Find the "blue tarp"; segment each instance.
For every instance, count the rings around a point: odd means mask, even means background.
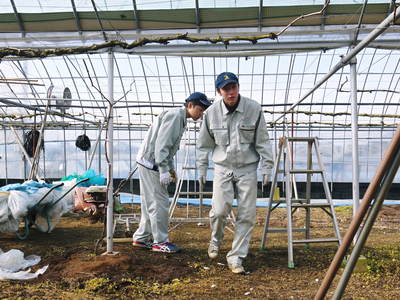
[[[106,184],[106,180],[104,176],[100,174],[97,175],[95,171],[90,169],[85,172],[81,175],[77,174],[72,174],[62,178],[61,181],[69,181],[75,179],[78,181],[83,180],[81,179],[89,178],[89,180],[85,182],[80,183],[78,186],[83,187],[87,187],[95,185],[96,186],[101,186]]]
[[[0,187],[0,191],[10,191],[15,190],[22,191],[29,194],[33,194],[37,192],[39,188],[50,188],[54,185],[53,184],[41,183],[34,181],[27,181],[23,183],[22,184],[18,183],[6,185],[2,187]]]

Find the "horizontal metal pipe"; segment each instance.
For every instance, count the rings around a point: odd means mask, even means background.
[[[24,104],[12,101],[9,100],[4,98],[0,98],[0,102],[10,105],[18,107],[22,107],[30,110],[34,110],[42,112],[46,112],[46,110],[38,107]],[[79,121],[85,122],[86,123],[97,124],[99,123],[83,119],[71,116],[62,114],[59,112],[52,110],[50,110],[46,113],[49,113],[57,115],[64,117],[68,119],[73,119]]]
[[[58,122],[54,123],[47,123],[49,127],[46,127],[46,130],[59,130],[60,128],[64,128],[67,130],[75,130],[85,128],[85,130],[98,130],[100,125],[98,124],[90,125],[66,123],[64,122]],[[342,126],[337,125],[333,127],[331,126],[312,126],[311,131],[326,132],[348,132],[351,130],[350,126]],[[359,124],[359,132],[393,132],[396,128],[396,126],[365,126]],[[125,125],[117,124],[114,126],[114,130],[119,130],[124,131],[131,130],[135,130],[139,131],[148,130],[148,127],[152,124],[142,124],[141,126],[138,124],[132,124],[128,127],[129,123]],[[18,129],[25,128],[31,128],[35,126],[35,124],[31,122],[30,123],[10,122],[0,122],[0,126],[6,127],[13,126]],[[300,126],[296,126],[296,132],[307,132],[307,135],[310,130],[310,126],[302,126],[298,125]],[[279,125],[273,127],[278,131],[284,130],[284,126]],[[345,140],[349,140],[350,138],[335,137],[335,139]],[[359,138],[364,140],[371,139],[377,139],[374,137],[370,137],[366,138]],[[383,137],[382,140],[389,140],[390,138]],[[331,137],[326,139],[331,140]]]
[[[165,108],[180,107],[184,104],[179,102],[171,103],[156,104],[152,101],[144,104],[138,104],[130,105],[133,101],[122,102],[129,105],[119,105],[114,106],[114,109],[139,108],[146,108],[150,107],[154,108],[156,107]],[[349,106],[351,103],[330,103],[324,102],[326,103],[299,103],[298,106],[305,106],[309,107],[316,106]],[[61,105],[56,107],[74,108],[78,108],[101,109],[106,109],[106,106],[83,105],[79,105],[63,106]],[[400,103],[358,103],[358,106],[372,106],[370,105],[379,106],[400,106]],[[279,104],[261,104],[262,107],[282,107],[286,106],[293,105],[292,103],[281,103]],[[46,105],[36,105],[34,106],[39,108],[46,107]],[[49,107],[55,107],[53,104]],[[8,107],[6,106],[0,106],[1,107]]]

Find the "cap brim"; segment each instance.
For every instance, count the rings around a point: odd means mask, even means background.
[[[227,84],[234,83],[238,83],[237,81],[232,79],[227,79],[229,80],[224,81],[217,86],[217,88],[222,88],[226,86]]]
[[[199,102],[201,103],[205,106],[207,106],[207,107],[211,105],[211,102],[202,100]]]

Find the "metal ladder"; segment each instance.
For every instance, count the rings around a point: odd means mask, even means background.
[[[197,179],[196,156],[196,144],[199,122],[188,120],[188,125],[185,134],[185,139],[182,140],[185,147],[185,156],[181,174],[178,179],[174,195],[171,201],[169,213],[170,222],[184,223],[189,222],[204,223],[208,222],[208,216],[204,216],[203,207],[203,196],[208,195],[212,195],[212,192],[204,192],[201,184],[197,189],[196,180],[191,186],[190,181],[191,177],[188,172],[195,172],[193,179]],[[187,203],[186,217],[180,218],[173,217],[178,200],[181,197],[188,198],[192,196],[197,196],[199,208],[198,213],[198,217],[191,216],[189,213],[189,204]],[[186,180],[186,189],[185,191],[181,188]]]
[[[196,223],[199,225],[209,224],[209,218],[208,214],[204,214],[203,196],[212,196],[213,192],[204,191],[203,183],[199,185],[198,190],[196,184],[197,180],[196,151],[196,145],[197,135],[199,128],[199,122],[188,120],[188,125],[185,134],[185,139],[182,140],[185,147],[185,158],[183,163],[181,176],[179,176],[174,195],[171,201],[169,212],[169,217],[170,223],[177,223],[177,225],[170,228],[170,231],[182,223]],[[197,217],[189,214],[189,204],[185,204],[187,208],[185,217],[174,217],[174,214],[179,198],[187,198],[194,195],[198,201],[199,208]],[[236,218],[233,209],[227,219],[228,223],[234,227]],[[194,172],[194,176],[195,180],[193,185],[190,184],[190,179],[189,172]],[[185,180],[186,182],[186,190],[184,191],[182,187]],[[228,230],[233,231],[230,227],[226,227]],[[208,170],[213,170],[213,167],[209,167]]]
[[[336,242],[340,245],[341,241],[340,234],[329,187],[326,178],[325,171],[318,145],[318,141],[316,137],[309,138],[301,137],[280,137],[278,155],[275,164],[265,221],[261,244],[261,249],[265,249],[268,233],[287,232],[288,242],[288,268],[294,268],[293,249],[293,244],[300,244]],[[311,238],[310,223],[311,225],[311,209],[318,208],[323,210],[332,220],[335,238]],[[307,165],[306,169],[294,169],[294,160],[289,143],[302,142],[307,143]],[[287,220],[287,228],[270,228],[270,217],[273,210],[283,203],[286,204]],[[321,175],[323,187],[325,193],[326,201],[317,203],[311,200],[311,178],[313,174],[317,174]],[[305,174],[307,179],[306,184],[305,199],[299,199],[297,195],[295,176],[297,174]],[[283,174],[285,196],[284,200],[273,200],[274,191],[277,187],[277,181],[279,172]],[[293,215],[298,208],[305,208],[305,218],[304,227],[300,228],[293,228]],[[305,239],[293,239],[293,232],[305,232]],[[316,155],[318,168],[313,168],[312,153],[313,147]],[[283,162],[281,165],[282,153],[283,155]],[[293,189],[295,193],[295,197],[293,197]]]

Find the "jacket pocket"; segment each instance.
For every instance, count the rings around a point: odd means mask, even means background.
[[[252,143],[254,142],[255,134],[255,129],[256,129],[255,125],[247,124],[240,124],[239,127],[239,133],[240,143],[249,144],[247,143]]]
[[[218,145],[223,146],[227,146],[229,143],[229,139],[228,132],[227,128],[215,128],[211,131],[213,131],[215,142]]]

